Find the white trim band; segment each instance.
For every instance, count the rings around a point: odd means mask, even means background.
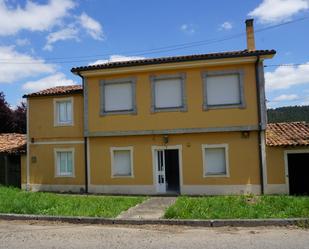
[[[84,190],[85,185],[65,185],[47,184],[30,184],[29,186],[31,191],[35,192],[39,191],[56,192],[69,192],[80,193],[82,188]],[[25,189],[25,184],[22,184],[22,189]]]
[[[190,195],[216,195],[245,194],[260,194],[261,192],[261,186],[259,185],[253,185],[250,184],[246,185],[183,185],[182,188],[181,194]]]
[[[156,191],[155,185],[96,185],[90,184],[88,189],[89,193],[108,194],[128,194],[139,195],[137,194],[146,195],[153,195],[157,194]]]
[[[70,141],[46,141],[34,142],[30,144],[33,145],[54,145],[69,144],[84,144],[84,141],[83,140],[79,140],[73,141],[74,140]]]

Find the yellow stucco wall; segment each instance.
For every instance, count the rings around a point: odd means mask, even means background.
[[[27,181],[26,177],[27,177],[26,173],[27,161],[27,156],[26,154],[22,154],[21,157],[21,182],[22,186],[24,183],[25,185]]]
[[[259,184],[259,169],[257,136],[257,132],[251,132],[249,138],[242,138],[241,132],[228,132],[226,133],[212,133],[169,135],[169,146],[176,145],[182,145],[182,159],[183,181],[183,185],[199,185],[206,184],[213,185],[217,184],[221,185],[228,184]],[[149,185],[153,184],[152,146],[163,146],[163,137],[159,135],[153,136],[147,136],[109,137],[101,138],[90,138],[91,184],[98,185]],[[204,178],[203,174],[202,151],[201,144],[229,144],[229,165],[230,177],[214,177]],[[125,147],[127,146],[133,146],[134,170],[134,178],[111,178],[111,158],[110,147]]]
[[[30,184],[50,184],[73,185],[84,185],[84,144],[51,145],[41,144],[39,145],[30,145]],[[56,169],[55,162],[55,158],[54,149],[61,149],[63,148],[74,148],[74,156],[75,168],[74,166],[75,173],[75,177],[59,177],[55,176]],[[36,158],[36,163],[31,159],[34,157]]]
[[[29,109],[29,135],[30,139],[33,138],[37,141],[48,138],[52,139],[67,138],[65,139],[78,138],[83,138],[83,96],[80,94],[74,94],[76,95],[56,96],[34,97],[28,99],[30,108]],[[54,99],[68,98],[66,97],[73,97],[74,122],[73,126],[54,126]]]
[[[112,76],[99,76],[93,77],[87,76],[89,99],[89,132],[112,131],[143,130],[155,130],[185,128],[196,128],[219,127],[234,126],[257,125],[257,114],[256,93],[254,63],[250,64],[240,64],[235,66],[205,67],[194,68],[183,70],[163,71],[153,71],[145,73],[125,74],[116,74]],[[242,109],[236,108],[219,109],[203,111],[202,107],[203,103],[203,84],[201,72],[212,70],[244,70],[244,91],[246,108]],[[184,112],[167,112],[151,113],[151,90],[150,75],[176,74],[179,73],[186,73],[186,91],[188,111]],[[103,79],[117,79],[124,78],[132,76],[136,78],[136,97],[137,115],[112,115],[100,116],[100,96],[99,81]]]

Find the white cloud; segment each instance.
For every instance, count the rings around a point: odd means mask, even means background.
[[[103,31],[101,24],[89,16],[85,13],[82,13],[79,17],[79,21],[81,25],[92,38],[96,40],[103,40],[104,36]]]
[[[17,39],[16,41],[16,45],[21,46],[26,46],[31,44],[30,40],[26,38],[22,39]]]
[[[229,30],[233,28],[233,27],[232,23],[231,23],[227,21],[223,23],[222,23],[220,27],[222,31],[223,30]]]
[[[265,75],[266,87],[269,91],[281,89],[287,89],[293,86],[303,84],[309,84],[309,63],[308,61],[305,65],[293,66],[280,66],[276,68],[273,72],[266,72]]]
[[[93,65],[102,64],[110,62],[114,62],[127,61],[134,60],[145,59],[145,57],[135,56],[131,56],[115,55],[111,55],[109,59],[105,60],[99,60],[89,63],[89,65]]]
[[[70,13],[67,12],[75,6],[75,5],[73,0],[49,0],[47,4],[39,4],[29,0],[27,0],[24,7],[19,6],[15,7],[8,6],[7,1],[0,0],[0,35],[4,36],[7,35],[13,35],[17,33],[22,30],[39,31],[44,31],[48,30],[61,21],[65,17]]]
[[[61,73],[56,73],[56,74],[45,77],[35,81],[29,81],[24,84],[23,84],[22,88],[28,92],[33,91],[33,92],[38,91],[52,87],[59,86],[73,85],[77,83],[75,82],[71,79],[66,78],[65,74]]]
[[[5,45],[0,48],[0,83],[10,83],[14,82],[18,80],[36,76],[46,73],[53,73],[55,70],[55,66],[51,64],[46,64],[44,60],[32,57],[32,56],[15,51],[13,46],[6,47]]]
[[[250,16],[256,18],[258,18],[259,21],[263,23],[274,23],[283,21],[290,18],[294,15],[301,11],[309,9],[309,4],[308,0],[263,0],[263,2],[256,8],[248,14]]]
[[[192,35],[193,34],[196,32],[196,29],[193,24],[183,24],[180,26],[180,30],[186,34]]]
[[[51,33],[47,36],[47,42],[43,49],[51,51],[53,49],[53,45],[52,44],[58,41],[60,41],[72,39],[77,41],[79,40],[78,35],[78,31],[76,28],[72,27],[67,27],[69,28],[62,29],[58,31]]]
[[[299,96],[296,94],[283,94],[281,95],[280,95],[274,98],[273,101],[275,102],[290,101],[299,99]]]

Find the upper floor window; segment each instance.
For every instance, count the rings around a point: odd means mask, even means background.
[[[203,105],[204,109],[219,108],[226,108],[230,107],[231,108],[238,107],[243,108],[245,105],[244,101],[243,86],[243,71],[212,71],[203,73],[204,89],[204,103]]]
[[[177,74],[175,75],[171,75],[151,76],[152,92],[152,112],[165,111],[186,111],[185,90],[185,74]]]
[[[54,122],[56,126],[60,126],[73,125],[73,98],[63,98],[59,99],[55,99],[54,102]]]
[[[127,79],[105,80],[100,81],[101,93],[101,115],[110,114],[136,113],[135,96],[135,79],[131,78],[125,78]]]

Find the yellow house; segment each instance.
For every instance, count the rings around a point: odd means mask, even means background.
[[[246,20],[247,50],[237,51],[114,62],[97,65],[73,68],[71,71],[82,78],[82,86],[57,87],[26,95],[28,103],[28,125],[27,162],[22,166],[23,170],[22,187],[31,190],[66,191],[97,193],[142,194],[221,194],[264,193],[271,184],[267,179],[265,134],[266,120],[263,61],[273,57],[276,52],[272,50],[256,50],[254,43],[253,20]]]

